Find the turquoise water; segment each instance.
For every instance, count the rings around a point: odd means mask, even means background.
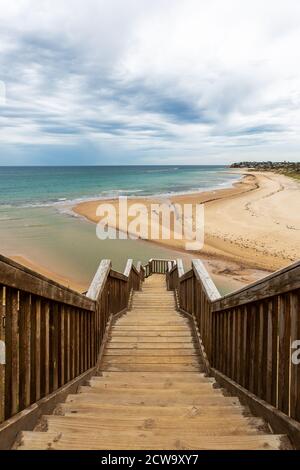
[[[183,257],[182,254],[147,242],[130,240],[99,240],[96,236],[95,224],[74,216],[70,210],[70,202],[94,198],[122,195],[132,196],[137,195],[166,194],[224,187],[239,179],[238,175],[230,174],[225,167],[150,167],[0,167],[0,253],[9,256],[20,255],[49,270],[83,285],[88,286],[101,259],[110,258],[115,269],[123,270],[128,257],[145,262],[152,257],[165,258]],[[185,255],[186,264],[190,263],[192,255]]]
[[[179,192],[190,192],[227,186],[237,180],[238,176],[229,172],[227,167],[219,166],[101,166],[91,167],[0,167],[0,205],[17,206],[43,205],[96,198],[107,198],[120,195],[137,196],[146,196],[156,194],[169,194]]]

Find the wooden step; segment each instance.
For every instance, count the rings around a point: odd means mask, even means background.
[[[184,383],[190,382],[192,387],[193,383],[205,380],[214,381],[214,379],[210,377],[206,377],[203,373],[200,373],[196,371],[192,372],[184,371],[186,372],[171,372],[162,374],[159,372],[152,372],[136,373],[132,372],[128,373],[124,372],[109,372],[102,370],[99,376],[93,378],[97,380],[105,379],[116,380],[129,380],[147,382],[165,382],[166,380],[177,381]]]
[[[87,386],[81,386],[78,390],[79,394],[85,392],[89,393],[92,391],[99,393],[100,390],[106,390],[117,391],[122,389],[126,389],[128,391],[133,391],[134,394],[137,391],[150,390],[150,388],[152,392],[169,391],[179,394],[183,392],[190,391],[190,383],[183,386],[179,383],[175,383],[166,381],[165,383],[153,383],[155,384],[141,383],[137,384],[112,381],[97,381],[91,380]],[[214,388],[212,383],[206,382],[199,383],[194,385],[193,391],[199,393],[210,392],[218,394],[222,394],[222,390],[218,388]]]
[[[88,416],[84,413],[69,414],[65,416],[58,415],[44,416],[42,421],[38,426],[39,429],[43,428],[50,431],[58,431],[57,425],[65,423],[72,427],[78,424],[85,426],[91,425],[100,429],[122,429],[126,432],[126,428],[143,429],[178,430],[178,420],[177,416],[155,416],[144,414],[141,416],[126,415],[119,416],[115,413],[108,419],[103,419],[103,416],[95,408],[94,414]],[[239,432],[247,434],[249,429],[249,434],[266,432],[266,424],[262,419],[258,418],[248,417],[235,414],[224,413],[221,423],[212,414],[205,414],[192,417],[182,417],[180,423],[187,433],[192,430],[204,436],[207,430],[215,432],[215,435],[227,432],[235,434],[236,426],[244,429]]]
[[[159,331],[137,330],[132,331],[134,330],[114,329],[110,336],[116,337],[127,336],[144,336],[160,338],[165,337],[179,337],[192,338],[192,336],[191,332],[187,330],[177,331]]]
[[[179,438],[178,429],[178,420],[171,418],[153,418],[129,420],[123,419],[116,416],[108,421],[105,421],[97,416],[89,417],[82,415],[65,416],[63,417],[53,415],[51,416],[44,416],[42,425],[48,432],[61,432],[70,434],[74,432],[74,428],[76,428],[76,432],[80,429],[82,433],[92,432],[93,436],[98,435],[100,439],[107,431],[114,432],[124,433],[128,432],[137,434],[142,431],[148,434],[148,438],[166,433],[172,433],[175,437]],[[199,436],[246,435],[253,435],[264,434],[259,425],[263,426],[260,420],[245,418],[237,416],[228,418],[223,417],[221,424],[218,420],[212,418],[202,417],[201,419],[187,420],[182,419],[180,425],[181,430],[186,438],[192,439],[195,434]]]
[[[159,406],[135,405],[109,404],[105,403],[85,402],[77,403],[68,402],[60,404],[56,409],[54,413],[59,415],[70,414],[85,414],[94,416],[95,414],[103,416],[106,420],[116,416],[128,419],[156,417],[161,417],[170,418],[174,417],[178,420],[185,419],[194,419],[198,416],[205,416],[215,418],[218,416],[221,420],[223,416],[234,417],[238,416],[249,417],[251,416],[247,409],[240,405],[231,406],[226,405],[178,405],[170,404],[166,407]]]
[[[185,357],[194,356],[199,357],[198,352],[195,348],[189,349],[182,349],[160,348],[160,345],[155,345],[157,346],[150,349],[145,349],[145,348],[137,350],[136,348],[129,348],[115,349],[107,348],[104,357],[117,356],[119,357],[130,356],[136,357],[141,356],[149,356],[154,357],[161,356],[162,358],[166,358],[174,356],[175,357]]]
[[[172,392],[168,390],[161,390],[154,394],[150,391],[137,390],[133,393],[123,389],[118,391],[102,390],[97,393],[91,389],[88,393],[86,392],[68,396],[66,401],[74,403],[92,402],[94,403],[117,404],[131,405],[166,406],[172,401],[173,404],[182,405],[209,405],[230,406],[239,405],[239,400],[234,397],[226,397],[219,393],[206,392],[207,394],[192,393],[188,395],[185,390],[184,393]]]
[[[129,331],[133,332],[136,331],[140,332],[142,331],[161,332],[162,328],[162,326],[155,326],[152,324],[151,326],[142,324],[137,326],[132,325],[130,326],[122,325],[118,324],[118,325],[112,327],[112,331],[111,333],[113,336],[116,331],[116,333],[122,331],[122,332]],[[190,331],[187,331],[186,326],[182,325],[168,325],[170,326],[165,326],[168,332],[172,332],[185,333],[189,333],[190,335]]]
[[[105,368],[105,365],[122,364],[158,364],[162,365],[167,364],[167,365],[176,364],[187,364],[198,365],[199,363],[198,357],[190,353],[186,356],[174,355],[170,355],[166,354],[162,356],[149,355],[145,355],[139,354],[135,356],[133,355],[119,355],[117,356],[109,354],[106,352],[103,357],[103,368]]]
[[[110,352],[114,350],[128,350],[132,349],[137,350],[141,350],[145,349],[154,350],[158,349],[161,350],[193,350],[197,348],[197,346],[193,344],[193,342],[188,343],[184,342],[145,342],[141,339],[140,341],[132,342],[123,342],[111,341],[107,344],[106,351]]]
[[[158,372],[163,373],[176,371],[174,372],[195,372],[193,371],[203,372],[204,369],[203,366],[195,364],[185,363],[187,364],[161,364],[163,365],[155,364],[104,364],[103,367],[106,371],[114,372],[124,372],[122,371],[131,372]]]
[[[146,388],[153,389],[173,389],[190,390],[192,387],[198,389],[199,386],[212,386],[217,383],[213,379],[209,378],[203,378],[197,381],[188,381],[182,384],[182,381],[170,379],[158,380],[160,379],[146,380],[142,380],[138,381],[132,378],[113,378],[111,377],[107,379],[105,378],[93,377],[88,383],[93,387],[97,386],[98,387],[108,388],[113,387],[128,388],[133,387],[136,389]]]
[[[150,449],[155,450],[167,450],[171,449],[180,450],[191,450],[195,449],[202,450],[273,450],[284,449],[289,445],[285,436],[281,435],[256,435],[252,436],[246,435],[232,436],[200,436],[196,435],[185,437],[186,436],[175,437],[166,435],[164,432],[159,435],[150,435],[144,431],[134,432],[103,432],[98,436],[90,432],[83,433],[81,429],[74,428],[69,433],[59,432],[34,432],[26,431],[22,432],[19,438],[19,449],[35,450],[42,449],[62,450],[66,449],[73,450],[105,450],[109,449],[114,450],[146,450]]]
[[[114,336],[110,336],[108,344],[110,346],[114,343],[126,342],[131,343],[144,343],[142,344],[151,343],[158,343],[163,344],[164,342],[167,346],[170,343],[191,344],[195,344],[195,340],[191,335],[189,336],[183,335],[185,336],[173,336],[175,335],[167,336],[162,336],[152,335],[148,336],[126,335],[118,335],[114,334]]]

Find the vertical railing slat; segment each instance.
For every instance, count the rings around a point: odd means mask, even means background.
[[[5,378],[5,415],[7,419],[18,412],[19,408],[19,353],[18,355],[19,348],[18,307],[18,291],[13,288],[6,288],[6,319],[5,323],[6,335],[6,355]]]
[[[291,349],[290,338],[291,337],[290,330],[291,323],[290,310],[290,299],[288,295],[281,296],[281,294],[278,299],[279,317],[279,343],[278,366],[278,408],[285,413],[289,415],[289,402],[290,380],[290,367],[291,363],[290,358]]]
[[[0,423],[5,420],[5,354],[5,347],[6,343],[5,338],[5,303],[4,305],[5,299],[5,287],[0,286],[0,340],[2,343],[2,357],[0,363]]]
[[[300,358],[299,351],[300,343],[299,345],[300,337],[300,292],[299,290],[296,292],[291,294],[290,302],[291,308],[291,343],[293,358],[291,365],[291,390],[290,413],[291,417],[299,421],[300,421],[300,365],[298,362]],[[297,345],[295,349],[294,345],[294,341]]]
[[[50,307],[48,301],[42,301],[41,308],[41,390],[42,396],[48,395],[50,390],[50,341]]]
[[[20,403],[20,409],[23,409],[29,406],[31,402],[31,295],[27,293],[20,293],[19,325],[20,355]]]

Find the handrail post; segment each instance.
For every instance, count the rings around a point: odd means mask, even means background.
[[[133,264],[133,259],[128,259],[125,267],[124,274],[125,276],[129,277]]]
[[[182,259],[177,259],[178,274],[179,278],[183,276],[184,274],[184,268]]]
[[[103,260],[102,260],[96,273],[90,286],[86,295],[86,296],[92,300],[97,301],[102,292],[103,289],[111,268],[111,261],[107,259]]]
[[[143,268],[142,264],[140,260],[137,264],[137,270],[139,274],[139,290],[142,290],[142,284],[144,281],[144,266]]]

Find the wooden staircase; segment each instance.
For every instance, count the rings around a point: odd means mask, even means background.
[[[113,450],[160,449],[285,449],[290,447],[288,438],[283,435],[273,435],[268,425],[262,419],[253,417],[237,398],[230,396],[211,378],[205,376],[197,341],[189,319],[176,311],[174,293],[166,290],[165,275],[153,275],[144,281],[143,290],[134,293],[132,309],[122,316],[113,324],[99,370],[99,375],[92,378],[86,385],[79,388],[77,394],[69,395],[65,403],[59,405],[52,416],[44,416],[34,431],[22,431],[13,447],[17,449],[109,449]]]

